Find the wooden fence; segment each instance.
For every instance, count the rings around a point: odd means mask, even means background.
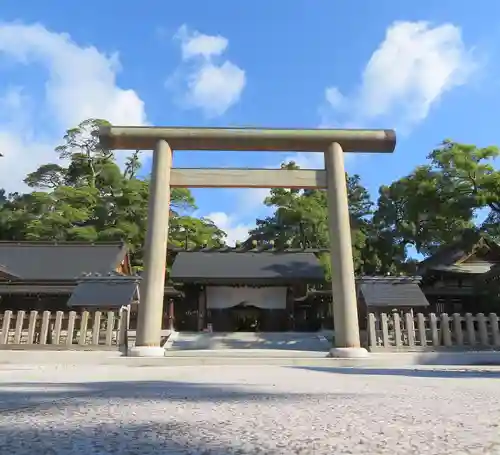
[[[397,313],[386,314],[382,313],[378,314],[370,313],[368,317],[367,331],[368,339],[368,350],[373,351],[401,351],[474,350],[500,350],[500,341],[499,318],[496,314],[492,313],[487,316],[481,313],[474,315],[470,313],[463,315],[456,313],[452,315],[445,314],[437,315],[432,313],[428,315],[408,313],[401,315]]]
[[[83,311],[78,313],[74,311],[67,312],[59,311],[55,312],[45,311],[41,312],[35,311],[26,312],[22,311],[15,312],[5,311],[0,317],[0,349],[32,349],[36,348],[47,349],[115,349],[127,347],[128,341],[128,328],[129,314],[128,309],[124,308],[120,310],[104,312],[98,311],[93,312]]]

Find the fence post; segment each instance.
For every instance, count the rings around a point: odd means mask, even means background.
[[[100,333],[101,316],[101,312],[96,310],[93,314],[92,323],[93,323],[92,328],[92,345],[99,345]]]
[[[469,346],[473,346],[476,344],[476,340],[474,323],[474,319],[472,314],[470,313],[466,313],[465,316],[466,327],[467,335],[467,339]]]
[[[89,312],[87,311],[83,311],[81,315],[80,326],[80,333],[78,345],[85,345],[86,343],[88,324],[89,316]]]
[[[492,345],[495,347],[500,347],[500,335],[498,322],[498,318],[497,314],[493,313],[489,313],[489,320],[491,328],[492,334]]]
[[[49,327],[50,319],[51,314],[50,311],[44,311],[42,314],[42,323],[40,333],[40,337],[39,344],[43,345],[47,344],[47,340]]]
[[[413,313],[409,312],[405,312],[405,323],[406,329],[408,333],[408,343],[409,347],[413,348],[415,345],[415,333],[414,320]]]
[[[429,317],[431,334],[432,345],[437,348],[440,344],[440,340],[438,328],[437,323],[437,318],[435,313],[430,313]]]
[[[482,347],[489,347],[489,343],[488,330],[487,328],[485,315],[482,313],[478,313],[476,317],[477,322],[478,326],[479,337],[479,341]]]
[[[368,316],[368,344],[369,348],[376,347],[377,345],[376,325],[376,321],[375,316],[373,313],[369,313]]]
[[[25,311],[21,310],[17,312],[16,317],[16,321],[14,337],[14,344],[21,344],[23,325],[24,325]]]
[[[36,325],[38,314],[39,313],[35,310],[34,310],[30,312],[28,328],[28,333],[27,344],[34,344],[35,340],[35,335]]]
[[[390,347],[389,336],[388,322],[388,318],[386,313],[382,313],[381,316],[382,339],[383,343],[383,347],[387,348]]]
[[[399,313],[395,313],[394,312],[393,317],[394,335],[396,348],[401,348],[402,344],[401,322],[401,321]]]
[[[72,310],[69,314],[68,322],[67,335],[66,345],[70,347],[73,343],[73,337],[74,333],[76,316],[76,312]]]
[[[463,346],[464,342],[462,327],[462,316],[458,313],[454,313],[452,317],[453,321],[453,335],[455,342],[456,346]]]
[[[120,348],[124,349],[126,354],[128,350],[128,319],[129,321],[128,314],[129,310],[125,307],[122,307],[119,314],[119,332],[118,343]]]
[[[444,346],[448,347],[452,346],[452,342],[450,328],[450,321],[449,317],[447,313],[443,313],[442,315],[441,313],[441,327],[442,341]]]
[[[4,312],[2,324],[2,330],[0,340],[0,344],[8,344],[8,339],[10,327],[12,316],[12,310],[8,310]]]
[[[427,338],[425,322],[425,317],[423,313],[418,313],[417,316],[417,323],[419,336],[420,346],[425,347],[427,346]]]
[[[112,346],[113,337],[114,325],[114,312],[112,311],[108,311],[107,316],[106,337],[106,345],[108,346]]]
[[[52,343],[57,345],[61,342],[60,341],[62,326],[62,322],[64,314],[63,311],[57,311],[56,313],[56,317],[54,329],[54,337],[52,341]]]

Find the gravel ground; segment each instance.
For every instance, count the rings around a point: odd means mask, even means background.
[[[48,366],[35,368],[16,366],[13,370],[0,369],[0,454],[52,454],[91,455],[120,454],[169,455],[192,454],[287,454],[370,454],[500,454],[500,372],[425,370],[381,370],[269,367],[152,367],[94,366],[76,367]]]

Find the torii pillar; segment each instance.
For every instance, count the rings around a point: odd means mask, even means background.
[[[327,184],[328,220],[330,243],[330,252],[334,325],[335,347],[330,350],[331,357],[352,358],[367,357],[368,351],[360,346],[360,339],[353,259],[352,249],[347,187],[344,160],[344,151],[339,143],[332,143],[324,153]]]

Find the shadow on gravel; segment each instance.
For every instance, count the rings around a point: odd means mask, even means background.
[[[83,402],[87,399],[98,399],[111,400],[115,399],[159,401],[196,403],[213,402],[235,403],[245,401],[287,400],[291,393],[275,393],[244,390],[236,384],[225,384],[223,388],[219,385],[177,382],[173,381],[117,381],[113,382],[70,383],[4,382],[0,384],[0,421],[11,412],[21,409],[37,408],[38,410],[51,407],[54,402],[71,399],[77,399]],[[337,394],[329,394],[333,400],[357,397],[357,394],[341,393]],[[295,393],[293,397],[298,399],[310,397],[310,394]]]
[[[245,449],[236,437],[228,441],[228,435],[232,435],[229,422],[226,426],[218,425],[216,429],[205,429],[201,426],[172,421],[168,423],[132,424],[125,425],[97,423],[73,428],[69,425],[55,428],[37,427],[0,425],[0,445],[7,455],[88,455],[92,454],[105,455],[249,455],[270,453],[254,449]],[[207,444],[206,438],[212,441]]]
[[[426,370],[424,369],[404,369],[378,368],[334,367],[299,367],[289,367],[291,368],[319,372],[352,375],[383,376],[400,376],[426,378],[469,378],[474,379],[479,378],[500,379],[500,371],[486,371],[439,369]]]
[[[0,384],[0,453],[15,455],[62,455],[117,454],[158,455],[165,454],[174,455],[277,454],[285,452],[262,447],[260,451],[258,438],[249,445],[244,445],[231,429],[233,422],[216,412],[198,416],[196,425],[184,421],[182,412],[169,415],[166,407],[165,412],[151,411],[151,415],[136,416],[128,406],[135,402],[169,403],[169,409],[183,409],[183,405],[211,402],[215,411],[219,403],[258,402],[280,399],[286,402],[290,397],[289,393],[267,393],[257,390],[243,390],[236,384],[223,385],[198,384],[168,381],[146,381],[124,382],[111,382],[79,383],[54,383],[16,382]],[[347,398],[359,398],[359,394],[327,394],[334,407],[336,400],[343,402]],[[98,405],[102,411],[78,422],[78,417],[95,411]],[[294,397],[311,397],[306,394],[295,394]],[[192,412],[193,407],[188,407],[185,412]],[[303,450],[308,449],[305,441]]]

